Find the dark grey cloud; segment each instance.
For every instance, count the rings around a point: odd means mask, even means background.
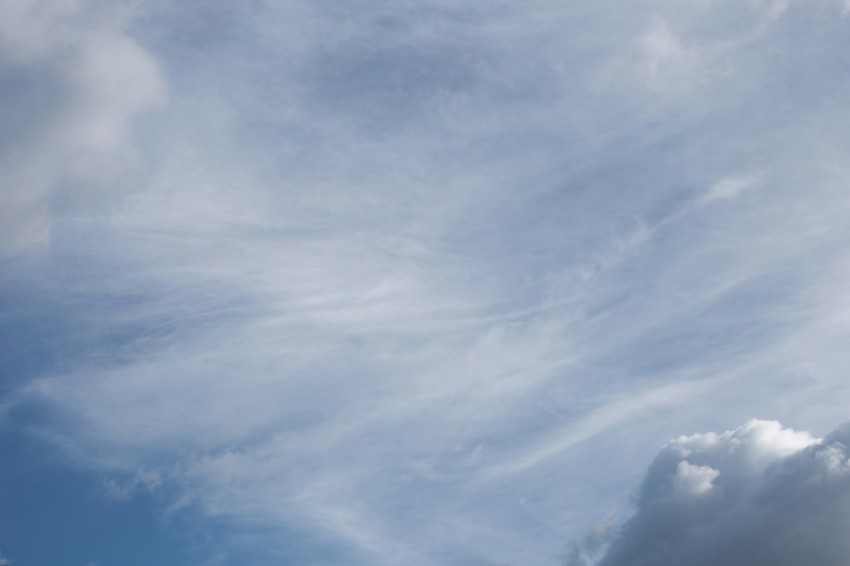
[[[579,544],[566,563],[573,566],[594,563],[598,566],[748,565],[797,566],[803,564],[838,566],[850,563],[850,542],[846,535],[850,526],[850,463],[847,452],[850,435],[850,427],[844,426],[821,440],[783,427],[773,421],[752,421],[739,428],[720,434],[713,433],[679,437],[664,446],[649,468],[638,493],[636,514],[610,537],[607,552],[596,562],[586,556],[596,550],[596,537],[583,550]]]

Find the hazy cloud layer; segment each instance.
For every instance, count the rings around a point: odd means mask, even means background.
[[[4,85],[0,94],[0,175],[4,181],[0,198],[0,251],[11,252],[41,248],[49,242],[51,228],[57,213],[96,212],[104,197],[95,193],[116,185],[129,185],[121,176],[138,174],[130,126],[141,113],[164,103],[167,88],[154,58],[125,31],[133,9],[121,3],[61,0],[9,0],[0,5],[0,79]]]
[[[761,414],[820,435],[847,417],[850,362],[850,222],[850,125],[846,5],[837,1],[464,2],[326,1],[260,2],[16,2],[0,6],[3,88],[0,225],[3,364],[0,433],[50,460],[91,475],[93,489],[113,506],[152,502],[168,531],[223,528],[204,539],[205,558],[226,563],[253,552],[258,564],[553,564],[569,541],[623,508],[649,457],[665,439],[686,430],[724,430]],[[718,437],[693,437],[670,444],[652,469],[638,515],[604,560],[642,559],[631,531],[645,524],[653,544],[710,544],[703,537],[667,540],[658,525],[680,509],[704,537],[725,537],[717,516],[734,513],[747,536],[768,538],[794,526],[778,521],[758,531],[759,505],[782,468],[816,471],[828,445],[761,423]],[[816,510],[779,498],[809,526]],[[0,534],[3,551],[21,563],[23,554]],[[731,456],[734,441],[757,462]],[[611,530],[603,527],[590,541],[598,548]],[[740,490],[716,499],[725,484]]]

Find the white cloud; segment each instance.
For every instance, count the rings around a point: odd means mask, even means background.
[[[687,403],[695,397],[720,385],[723,380],[711,379],[710,380],[672,384],[641,392],[634,392],[624,398],[608,403],[551,435],[542,438],[534,444],[512,454],[506,455],[503,460],[486,468],[480,472],[479,481],[489,481],[496,480],[522,472],[564,453],[579,443],[586,441],[612,427],[635,418],[649,411],[668,405]]]
[[[690,464],[687,460],[683,460],[678,465],[676,473],[673,480],[674,486],[674,490],[679,494],[700,496],[706,493],[712,489],[714,480],[718,477],[719,471],[707,466],[698,466]]]
[[[121,177],[130,175],[138,158],[132,140],[132,124],[140,114],[165,102],[166,84],[153,57],[125,32],[133,11],[126,5],[89,1],[10,0],[0,5],[0,68],[5,76],[2,103],[7,111],[0,116],[0,176],[4,180],[0,198],[0,252],[18,252],[42,247],[48,243],[57,208],[73,206],[112,186],[130,184]]]
[[[754,564],[841,566],[850,562],[850,547],[845,534],[850,522],[850,465],[847,448],[850,443],[850,428],[843,427],[822,439],[782,427],[775,421],[755,421],[722,434],[699,434],[676,438],[662,449],[648,470],[637,497],[637,510],[634,516],[608,538],[609,548],[603,557],[595,562],[598,566],[674,565],[689,564],[697,566],[718,564],[741,566]],[[586,563],[577,553],[569,562],[574,565]]]
[[[742,193],[757,187],[764,181],[764,173],[750,173],[725,177],[713,184],[707,192],[702,198],[702,202],[708,203],[720,200],[734,199]]]
[[[274,552],[293,528],[329,548],[344,547],[344,564],[468,564],[453,551],[481,552],[493,563],[545,564],[590,512],[616,505],[658,440],[695,423],[737,422],[763,407],[776,416],[806,410],[805,419],[835,419],[849,393],[793,404],[805,378],[837,388],[849,367],[840,319],[824,327],[847,278],[847,170],[827,178],[817,167],[843,159],[846,112],[823,103],[845,91],[842,72],[796,95],[788,73],[841,67],[826,57],[844,45],[819,28],[801,35],[780,27],[738,50],[768,9],[727,34],[726,22],[738,23],[738,2],[700,2],[715,9],[704,19],[685,2],[571,3],[538,0],[528,3],[392,3],[269,2],[258,19],[253,3],[159,3],[143,29],[174,73],[168,118],[151,183],[95,229],[60,251],[45,293],[99,340],[22,386],[12,398],[47,408],[35,428],[104,479],[105,491],[123,499],[168,477],[171,512],[228,519],[234,530],[261,526]],[[67,92],[57,118],[68,130],[33,129],[31,148],[56,147],[43,157],[45,196],[77,159],[63,159],[70,139],[88,156],[125,156],[133,121],[163,93],[154,61],[115,19],[100,20],[71,2],[54,6],[76,16],[65,27],[80,76],[58,73]],[[681,499],[710,501],[722,491],[728,467],[687,454],[669,470],[670,490]],[[52,25],[26,24],[12,66],[53,60]],[[773,460],[780,446],[792,452],[807,441],[762,425],[748,442],[751,467]],[[721,215],[694,203],[717,178],[715,200],[747,194]],[[743,173],[764,167],[777,185],[768,202]],[[22,241],[58,218],[46,211],[20,221]],[[616,85],[595,81],[607,60],[629,61]],[[663,88],[694,93],[671,112]],[[699,454],[722,434],[690,439]],[[836,43],[807,53],[805,37]],[[808,63],[785,69],[785,51]],[[134,473],[158,465],[147,484]],[[654,73],[656,91],[645,93],[647,73]],[[22,163],[37,162],[35,148]]]
[[[685,44],[685,40],[673,33],[668,24],[663,21],[656,21],[645,33],[640,40],[640,46],[642,54],[642,70],[648,87],[655,90],[664,91],[687,89],[696,82],[704,71],[703,67],[705,63],[700,52],[691,46]]]

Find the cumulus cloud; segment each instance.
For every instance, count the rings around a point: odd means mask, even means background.
[[[838,566],[850,563],[850,545],[845,534],[850,523],[850,464],[847,447],[850,442],[850,427],[845,426],[822,439],[786,428],[774,421],[753,420],[738,428],[721,434],[710,433],[679,437],[663,447],[647,472],[637,498],[637,513],[609,538],[609,548],[596,566],[738,565],[767,564],[778,566],[808,564]],[[591,563],[586,557],[595,547],[583,554],[577,551],[568,562],[572,566]]]
[[[0,251],[18,251],[36,248],[47,244],[57,208],[71,204],[118,182],[137,160],[131,134],[133,122],[139,114],[165,102],[166,86],[156,61],[127,31],[133,12],[127,5],[88,1],[11,0],[0,5],[0,76],[4,86],[0,94],[0,132],[0,176],[3,180],[3,189],[0,193]]]

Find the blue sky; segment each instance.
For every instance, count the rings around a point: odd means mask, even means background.
[[[840,424],[847,419],[850,322],[850,111],[850,4],[838,0],[552,1],[194,1],[6,0],[0,11],[0,564],[84,566],[121,564],[572,565],[674,564],[714,547],[728,565],[746,555],[843,565],[850,556],[833,530],[819,527],[817,501],[840,501],[823,511],[850,518]],[[790,522],[768,528],[750,503],[787,492]],[[776,477],[824,476],[823,493],[792,489]],[[811,536],[787,553],[772,545],[802,524]],[[678,522],[702,534],[683,538],[646,537]],[[735,533],[709,522],[726,513],[740,529]],[[684,540],[663,562],[646,541],[667,548]],[[741,498],[705,499],[736,485]]]

